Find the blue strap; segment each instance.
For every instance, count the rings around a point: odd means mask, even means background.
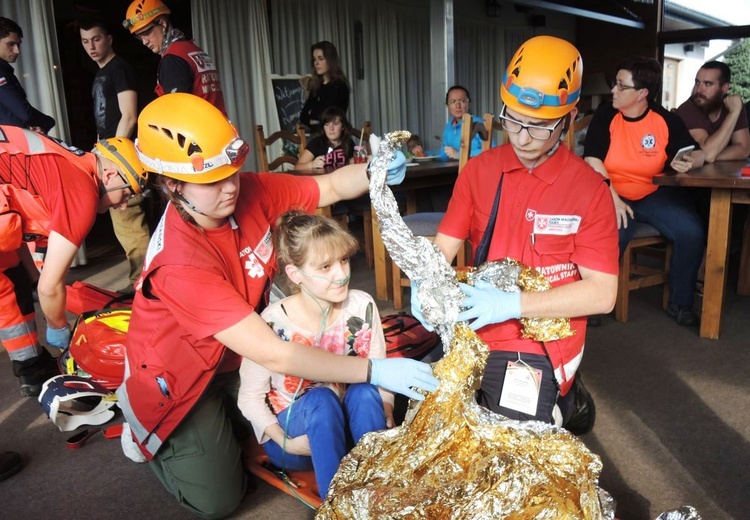
[[[516,98],[519,103],[536,108],[543,106],[549,106],[554,107],[570,105],[578,101],[581,93],[581,88],[569,93],[568,99],[566,103],[562,103],[558,95],[545,94],[539,90],[527,87],[523,87],[515,83],[508,86],[508,76],[505,72],[503,79],[503,83],[510,94]]]

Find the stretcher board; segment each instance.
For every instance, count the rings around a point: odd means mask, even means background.
[[[294,484],[289,485],[284,481],[279,468],[273,465],[253,434],[245,447],[250,449],[250,456],[246,458],[246,465],[252,474],[280,490],[296,498],[300,498],[317,509],[322,503],[313,471],[286,471],[287,478]]]

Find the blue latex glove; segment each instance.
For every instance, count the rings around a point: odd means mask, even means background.
[[[49,345],[61,349],[66,349],[69,345],[71,334],[69,327],[67,325],[59,329],[55,329],[47,326],[46,336],[46,340]]]
[[[424,400],[424,396],[412,389],[412,387],[430,392],[437,389],[439,382],[432,374],[432,367],[428,364],[406,358],[388,358],[386,359],[371,359],[372,366],[370,383],[388,390],[402,394],[412,399],[420,401]]]
[[[457,315],[457,321],[468,321],[473,319],[474,321],[469,323],[469,327],[475,331],[489,324],[501,323],[510,319],[521,318],[521,297],[520,292],[508,292],[500,290],[490,283],[479,281],[474,287],[463,283],[459,284],[461,291],[466,295],[462,302],[462,306],[466,309]]]
[[[396,151],[394,159],[389,163],[386,181],[387,185],[396,185],[401,183],[405,177],[406,169],[406,159],[404,155],[401,151]],[[381,139],[376,135],[371,133],[369,140],[370,140],[370,147],[372,151],[373,159],[378,156]]]
[[[434,331],[434,327],[425,320],[421,307],[421,303],[418,296],[418,287],[412,285],[411,290],[411,313],[413,317],[420,321],[425,328],[429,331]]]
[[[389,163],[386,181],[387,185],[398,185],[404,180],[406,171],[406,159],[404,154],[400,151],[396,151],[394,159]]]

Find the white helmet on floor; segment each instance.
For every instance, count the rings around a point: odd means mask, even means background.
[[[45,382],[38,399],[47,415],[61,431],[71,431],[82,425],[100,425],[106,423],[114,417],[114,411],[110,410],[116,401],[116,396],[102,385],[84,377],[64,374],[51,378]]]

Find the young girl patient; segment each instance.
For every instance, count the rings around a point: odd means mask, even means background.
[[[370,384],[324,384],[270,371],[248,359],[243,359],[240,370],[241,380],[238,403],[243,414],[251,422],[257,438],[274,464],[285,469],[302,470],[314,469],[320,496],[324,498],[341,459],[365,433],[393,426],[393,395]],[[279,218],[274,236],[278,259],[296,290],[293,295],[268,306],[261,316],[280,338],[342,355],[375,358],[385,358],[385,343],[378,310],[371,296],[361,291],[349,289],[350,259],[357,247],[357,240],[327,217],[290,211]]]

